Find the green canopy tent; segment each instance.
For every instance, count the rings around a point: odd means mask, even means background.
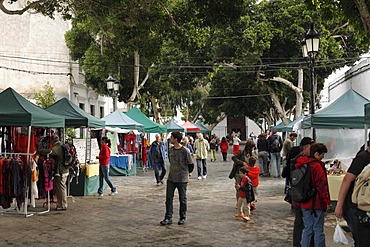
[[[105,121],[105,125],[109,127],[115,128],[128,129],[133,130],[144,131],[144,127],[143,124],[139,123],[128,116],[124,114],[121,111],[117,110],[110,114],[101,119],[101,120]]]
[[[350,89],[330,104],[321,110],[310,116],[305,117],[302,123],[300,132],[302,136],[312,136],[312,128],[315,128],[317,142],[325,143],[328,147],[328,151],[325,156],[326,159],[339,159],[344,167],[349,167],[352,159],[364,142],[364,128],[365,122],[364,105],[370,103],[370,101],[352,89]]]
[[[46,109],[49,112],[63,116],[65,119],[65,127],[82,127],[103,128],[105,125],[105,121],[98,119],[91,115],[87,113],[72,102],[65,98],[62,98]]]
[[[176,123],[172,120],[171,120],[165,125],[167,129],[167,132],[176,132],[176,131],[180,132],[184,132],[186,131],[185,128],[182,127]]]
[[[325,128],[331,129],[336,128],[344,128],[363,129],[365,121],[364,116],[364,105],[370,102],[370,101],[352,89],[350,89],[340,97],[332,103],[326,107],[311,116],[308,116],[303,120],[302,125],[303,128],[309,128],[311,127],[324,129]]]
[[[279,132],[285,132],[289,131],[286,129],[288,128],[287,125],[286,125],[281,121],[280,123],[274,126],[271,126],[270,129],[273,130],[277,130]],[[288,122],[291,123],[291,120],[288,119]]]
[[[137,108],[135,107],[133,107],[130,111],[126,113],[126,115],[137,122],[142,124],[143,126],[144,124],[144,129],[146,133],[165,133],[167,132],[167,128],[164,126],[156,123],[151,120]]]
[[[198,121],[194,124],[200,128],[200,132],[203,133],[208,133],[208,134],[212,132],[199,121]]]
[[[64,127],[65,121],[63,117],[53,114],[47,111],[32,103],[19,94],[11,88],[7,88],[7,89],[0,93],[0,126],[27,127],[33,126],[36,127],[54,127],[52,128]]]
[[[7,127],[28,127],[27,156],[27,165],[30,159],[31,135],[32,127],[54,127],[52,128],[64,127],[65,122],[64,118],[57,115],[51,113],[41,108],[27,100],[11,88],[7,88],[7,89],[0,93],[0,126]],[[27,214],[28,207],[28,200],[25,200],[24,206],[23,213],[26,217],[31,215]],[[48,209],[50,211],[50,204]],[[27,192],[28,188],[25,189]]]

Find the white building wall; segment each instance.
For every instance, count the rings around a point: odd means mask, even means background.
[[[5,89],[11,87],[19,93],[32,101],[35,91],[40,91],[48,81],[54,89],[58,99],[65,97],[78,105],[82,102],[85,106],[85,111],[90,113],[90,104],[94,105],[96,117],[100,118],[100,107],[104,107],[104,115],[108,115],[111,111],[108,107],[107,101],[112,99],[98,95],[84,85],[84,77],[77,62],[70,60],[69,51],[65,43],[64,35],[71,27],[70,21],[65,21],[57,15],[54,20],[39,14],[34,14],[26,12],[22,15],[7,15],[0,11],[1,34],[0,39],[0,91]],[[10,6],[19,9],[22,1],[18,1]]]
[[[331,82],[328,88],[328,101],[331,102],[338,98],[351,88],[357,92],[361,95],[370,100],[370,59],[368,58],[363,60],[359,63],[347,71],[343,76],[336,80]]]

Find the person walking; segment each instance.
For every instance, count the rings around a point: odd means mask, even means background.
[[[273,130],[271,135],[267,138],[269,145],[269,151],[271,158],[270,162],[273,175],[275,178],[279,178],[280,176],[280,166],[281,158],[280,154],[282,147],[283,144],[282,139],[277,133],[277,130]]]
[[[270,174],[268,164],[268,158],[269,144],[266,138],[267,137],[266,133],[261,133],[257,141],[258,158],[260,169],[261,175],[266,177],[271,175]]]
[[[203,134],[201,133],[197,133],[197,137],[198,137],[195,141],[193,146],[196,158],[198,176],[198,180],[205,179],[206,179],[207,175],[207,160],[206,162],[208,152],[210,148],[207,140],[203,138]],[[202,171],[202,167],[203,169],[203,174]]]
[[[227,137],[222,137],[220,144],[221,154],[222,152],[223,161],[227,161],[227,154],[229,146],[229,144],[226,138]]]
[[[54,171],[53,186],[57,199],[57,206],[56,210],[58,211],[63,210],[67,210],[68,205],[67,202],[67,191],[66,186],[67,178],[69,173],[69,169],[64,166],[64,151],[58,135],[55,134],[49,138],[52,143],[52,149],[43,149],[38,152],[39,154],[44,155],[49,154],[54,161]]]
[[[370,132],[369,135],[369,140],[367,143],[368,148],[361,152],[359,152],[353,160],[344,177],[339,191],[338,199],[334,214],[338,218],[342,218],[342,217],[346,220],[347,224],[351,231],[354,241],[354,246],[358,247],[362,247],[369,246],[369,240],[370,228],[369,222],[361,224],[358,219],[359,215],[364,213],[364,211],[361,212],[357,207],[357,205],[352,202],[352,195],[354,188],[356,178],[370,162]],[[370,218],[368,215],[367,218]]]
[[[315,142],[312,138],[308,137],[304,137],[300,142],[300,144],[301,145],[292,147],[287,157],[287,166],[289,169],[287,170],[289,184],[291,184],[291,177],[290,175],[292,167],[293,166],[295,165],[296,161],[299,157],[307,157],[310,155],[310,151],[311,145],[315,143]],[[293,228],[293,247],[301,247],[301,243],[303,228],[304,228],[302,210],[298,207],[294,205],[288,197],[289,202],[292,203],[292,207],[295,216]],[[311,241],[311,247],[315,244]]]
[[[165,144],[161,140],[160,134],[156,134],[155,137],[156,140],[152,143],[150,147],[149,157],[149,162],[151,167],[153,167],[155,175],[156,183],[157,187],[161,184],[163,184],[163,180],[166,174],[166,164],[165,166],[166,157]],[[159,170],[161,170],[161,174],[159,174]]]
[[[217,146],[216,140],[217,142],[215,135],[212,135],[211,137],[210,144],[210,148],[211,162],[214,161],[216,161],[216,144]]]
[[[233,136],[232,140],[233,144],[233,153],[234,155],[238,152],[240,148],[240,144],[241,140],[239,139],[238,134],[235,133]]]
[[[176,188],[178,190],[180,206],[179,215],[180,217],[177,225],[181,225],[185,224],[187,208],[187,198],[186,196],[189,170],[189,166],[194,164],[189,151],[185,147],[181,145],[182,134],[179,132],[171,132],[170,142],[174,145],[170,149],[168,154],[170,165],[169,174],[167,179],[166,194],[166,201],[165,203],[166,207],[165,218],[160,223],[160,225],[167,225],[172,224],[173,208],[173,204],[174,192]]]
[[[109,175],[109,171],[110,155],[111,153],[110,148],[111,144],[110,139],[107,138],[109,137],[102,137],[101,140],[101,147],[98,158],[99,160],[99,185],[98,192],[97,192],[99,197],[103,197],[103,187],[104,179],[106,182],[111,190],[110,196],[115,196],[118,192],[116,188],[111,181]]]
[[[194,155],[194,150],[191,144],[190,143],[189,139],[186,135],[182,140],[182,145],[190,152],[192,159]],[[194,168],[194,164],[190,165],[189,166],[189,177],[193,176],[192,175],[192,172]]]
[[[252,182],[254,196],[255,198],[254,200],[250,202],[250,207],[252,211],[256,209],[256,205],[258,193],[259,177],[260,172],[260,168],[259,167],[255,165],[257,160],[254,156],[253,156],[249,158],[247,165],[248,172],[248,176]]]
[[[301,208],[304,228],[302,233],[301,246],[304,247],[309,247],[313,238],[315,247],[325,247],[324,221],[325,217],[325,212],[331,210],[331,203],[325,165],[321,160],[323,159],[325,153],[327,153],[327,147],[322,143],[316,143],[310,146],[310,156],[301,156],[297,158],[297,162],[295,165],[295,169],[306,164],[310,164],[309,166],[311,178],[311,186],[316,191],[313,197],[311,197],[307,202],[293,202],[297,207]]]

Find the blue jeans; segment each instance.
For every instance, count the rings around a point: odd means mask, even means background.
[[[324,227],[324,220],[325,212],[322,210],[315,210],[316,212],[316,216],[312,213],[312,209],[301,209],[302,211],[304,227],[302,234],[302,241],[301,246],[304,247],[309,247],[310,245],[312,235],[314,235],[314,246],[317,247],[324,247],[326,246],[325,242]]]
[[[101,165],[99,165],[99,183],[98,194],[103,194],[103,184],[104,180],[106,181],[108,185],[111,189],[111,192],[116,192],[116,188],[115,188],[110,180],[109,175],[109,165],[105,166]]]
[[[207,175],[207,166],[206,159],[196,159],[197,167],[198,177],[202,176],[202,171],[201,173],[202,167],[203,165],[203,176]]]
[[[272,175],[275,177],[279,177],[280,175],[280,161],[281,157],[280,156],[280,152],[276,152],[278,153],[271,153],[271,165]]]
[[[177,188],[179,196],[179,200],[180,204],[179,213],[180,219],[186,219],[187,203],[186,190],[187,192],[187,182],[182,183],[178,183],[167,180],[166,193],[166,200],[165,205],[166,203],[166,209],[165,218],[167,219],[171,219],[173,214],[173,204],[174,192],[176,188]]]
[[[260,169],[260,173],[261,173],[265,175],[269,174],[267,163],[268,163],[268,152],[266,151],[262,151],[258,152],[258,161]]]

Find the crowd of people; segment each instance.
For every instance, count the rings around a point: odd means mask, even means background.
[[[245,143],[244,149],[240,149],[241,142],[239,136],[234,132],[232,139],[224,137],[220,140],[215,134],[209,138],[198,132],[195,139],[190,136],[184,136],[179,132],[172,132],[169,139],[171,145],[167,145],[161,140],[161,136],[157,134],[148,151],[148,161],[153,169],[157,186],[164,184],[165,175],[168,174],[166,184],[165,216],[160,225],[172,225],[174,191],[178,190],[180,206],[178,225],[186,224],[187,200],[186,194],[188,181],[196,164],[198,180],[206,179],[208,174],[207,163],[209,152],[211,162],[216,160],[216,153],[220,147],[223,161],[227,161],[229,146],[233,145],[231,162],[234,162],[228,178],[235,180],[236,200],[236,212],[234,216],[250,222],[251,216],[251,211],[255,210],[258,197],[259,177],[273,176],[274,178],[285,177],[285,200],[291,204],[295,217],[293,231],[293,246],[325,246],[324,222],[326,212],[332,210],[326,167],[322,160],[328,151],[324,143],[316,143],[311,137],[303,137],[298,145],[294,145],[297,137],[297,133],[290,133],[285,141],[274,129],[268,137],[266,133],[262,133],[257,137],[251,134]],[[370,133],[368,147],[364,147],[357,153],[343,179],[334,213],[336,217],[345,219],[354,239],[354,246],[359,247],[367,246],[367,241],[370,230],[370,217],[367,212],[358,209],[351,199],[356,179],[362,171],[370,162]],[[56,161],[54,182],[58,203],[57,210],[67,210],[67,205],[65,184],[68,171],[64,169],[62,163],[63,157],[61,144],[57,135],[54,135],[51,149],[40,150],[40,154],[50,154]],[[119,193],[109,177],[110,140],[104,136],[101,140],[101,149],[98,157],[100,165],[100,175],[98,195],[103,197],[103,179],[107,182],[111,190],[111,196]],[[309,185],[312,192],[309,197],[304,200],[298,200],[293,197],[297,185],[294,171],[304,168],[309,171]],[[166,163],[167,157],[170,165],[168,173]]]

